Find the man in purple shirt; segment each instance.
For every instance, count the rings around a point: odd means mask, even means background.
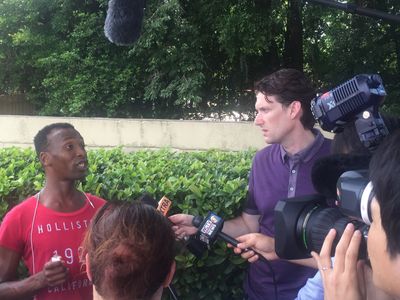
[[[253,161],[249,182],[248,200],[241,215],[224,223],[223,232],[237,238],[242,242],[255,237],[260,238],[267,243],[270,252],[274,254],[274,208],[277,202],[284,198],[315,193],[311,180],[311,168],[315,160],[330,153],[330,141],[324,138],[317,130],[313,129],[315,122],[310,109],[310,102],[315,96],[315,92],[311,84],[302,72],[292,69],[283,69],[265,77],[255,84],[256,100],[255,108],[257,112],[255,123],[262,131],[266,143],[271,145],[259,151]],[[276,297],[280,300],[294,299],[298,291],[305,283],[308,278],[314,274],[316,270],[279,259],[275,256],[271,255],[275,260],[271,263],[275,278],[274,284],[272,274],[265,261],[255,260],[254,252],[250,251],[241,255],[251,262],[244,282],[245,298],[253,300],[270,298],[274,300],[275,284],[278,293]],[[197,229],[190,225],[194,216],[180,214],[169,217],[174,224],[175,233],[179,237],[196,233]],[[241,252],[236,247],[235,252]]]

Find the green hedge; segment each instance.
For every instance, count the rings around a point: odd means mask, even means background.
[[[174,152],[170,150],[142,151],[126,153],[119,149],[111,150],[92,150],[88,152],[89,162],[89,174],[81,185],[83,190],[100,196],[108,200],[131,200],[146,192],[158,199],[165,195],[174,202],[170,213],[186,212],[205,216],[208,211],[212,210],[227,220],[238,214],[246,195],[248,173],[254,151],[234,152],[209,151],[203,152]],[[187,251],[183,251],[177,257],[177,271],[174,281],[174,285],[181,299],[241,299],[244,261],[233,253],[221,242],[215,245],[200,261]],[[39,190],[43,186],[44,175],[33,149],[5,148],[0,150],[0,216],[11,206]]]

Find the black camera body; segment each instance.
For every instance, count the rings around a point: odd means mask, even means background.
[[[334,245],[336,246],[347,224],[351,222],[361,231],[364,237],[360,249],[359,258],[367,258],[366,244],[366,240],[371,219],[371,215],[370,204],[373,197],[372,186],[368,179],[367,170],[360,170],[358,171],[348,171],[343,173],[339,178],[337,185],[338,190],[337,207],[331,207],[327,205],[326,198],[322,195],[318,194],[289,198],[279,201],[275,207],[275,247],[277,255],[282,258],[289,259],[299,259],[311,257],[310,252],[313,251],[319,252],[326,236],[331,228],[335,228],[337,234],[334,241]],[[332,251],[331,255],[334,256],[335,247],[332,247]]]
[[[317,176],[319,184],[323,183],[330,187],[316,187],[313,180],[315,190],[332,190],[332,184],[337,189],[329,194],[337,195],[332,206],[324,194],[318,194],[289,198],[281,200],[276,204],[274,213],[275,221],[275,248],[278,256],[285,259],[298,259],[309,258],[311,251],[320,252],[324,239],[331,228],[335,228],[337,232],[331,255],[333,256],[337,244],[347,224],[351,222],[361,231],[364,237],[360,249],[359,258],[367,258],[366,240],[371,219],[371,210],[370,206],[373,196],[372,185],[368,179],[368,158],[361,165],[356,159],[352,160],[352,156],[343,154],[346,159],[338,163],[339,159],[326,159],[325,164],[320,164]],[[336,133],[342,131],[345,125],[353,121],[360,140],[366,148],[373,152],[384,137],[388,135],[388,131],[379,113],[379,108],[386,94],[381,77],[376,74],[368,75],[362,74],[356,76],[328,92],[315,98],[311,104],[311,111],[323,130],[331,131]],[[324,182],[321,177],[328,180],[333,182]],[[343,165],[344,161],[348,165]]]

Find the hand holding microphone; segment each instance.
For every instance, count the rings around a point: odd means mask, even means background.
[[[264,261],[266,259],[277,259],[278,257],[275,252],[274,239],[261,234],[255,233],[248,234],[241,236],[236,239],[222,232],[224,220],[213,212],[209,212],[205,218],[198,216],[194,216],[186,214],[178,214],[170,216],[169,218],[173,224],[173,229],[177,237],[181,239],[188,235],[192,236],[196,235],[196,238],[209,247],[218,239],[223,241],[234,247],[234,252],[250,262],[254,262],[260,259]]]
[[[190,215],[181,214],[171,216],[170,219],[175,225],[174,233],[190,233],[195,234],[198,229],[197,235],[199,240],[210,247],[218,238],[235,247],[235,253],[240,254],[244,257],[248,257],[249,262],[253,262],[259,259],[259,260],[266,263],[271,273],[274,286],[274,299],[277,299],[277,288],[276,284],[275,273],[268,259],[251,247],[239,248],[245,246],[247,242],[242,240],[242,244],[236,239],[222,232],[223,224],[224,223],[223,219],[212,212],[209,212],[205,218],[198,216],[194,217]],[[271,245],[271,240],[275,241],[271,238],[261,234],[259,235],[268,238],[268,250],[272,246],[274,250],[274,244]],[[245,239],[246,234],[240,237],[240,239]],[[275,251],[272,252],[275,254],[274,258],[278,258],[275,253]],[[253,245],[253,243],[249,243],[249,245]]]
[[[65,263],[61,256],[55,255],[50,258],[50,260],[45,263],[42,271],[36,274],[40,276],[40,280],[43,287],[51,287],[59,285],[64,283],[67,281],[69,274],[68,268],[63,264]]]
[[[243,259],[245,259],[251,263],[257,261],[260,257],[261,259],[265,258],[269,260],[275,260],[279,258],[275,250],[275,239],[260,233],[250,233],[237,237],[239,244],[234,248],[234,252],[241,255]]]
[[[222,232],[223,223],[223,219],[212,212],[209,212],[206,218],[199,216],[194,216],[186,214],[178,214],[170,216],[169,218],[174,225],[173,228],[175,233],[177,237],[182,237],[188,235],[194,235],[199,232],[199,239],[207,245],[211,245],[215,242],[218,237],[222,240],[235,246],[238,244],[238,241],[226,234]]]
[[[198,229],[192,224],[194,216],[187,214],[176,214],[169,217],[170,221],[174,224],[172,228],[173,228],[174,231],[176,236],[180,239],[181,239],[186,236],[196,235]]]
[[[275,251],[275,245],[274,238],[258,233],[251,233],[240,236],[236,239],[222,232],[223,224],[223,219],[212,212],[209,212],[206,218],[198,217],[200,216],[194,217],[192,222],[194,226],[198,227],[199,233],[199,239],[209,245],[213,244],[216,240],[218,238],[234,247],[234,252],[242,256],[242,258],[252,263],[258,260],[266,261],[279,259]]]
[[[181,222],[183,224],[189,224],[188,228],[191,228],[187,234],[184,230],[179,229],[180,226],[173,225],[172,227],[178,239],[184,241],[184,245],[196,258],[201,258],[204,253],[207,249],[206,245],[204,243],[192,236],[194,234],[197,232],[197,228],[193,227],[191,224],[193,216],[181,214],[169,217],[171,223],[177,222]],[[168,212],[172,205],[172,201],[165,196],[163,196],[157,204],[156,200],[147,194],[143,194],[138,200],[143,203],[151,206],[160,211],[163,215],[167,217]],[[178,229],[178,234],[177,231],[177,227]],[[187,225],[183,225],[184,227]]]

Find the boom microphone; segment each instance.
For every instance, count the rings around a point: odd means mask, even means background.
[[[109,0],[108,7],[104,28],[104,32],[109,41],[117,45],[124,45],[124,46],[133,44],[140,36],[144,14],[145,4],[145,0]]]

